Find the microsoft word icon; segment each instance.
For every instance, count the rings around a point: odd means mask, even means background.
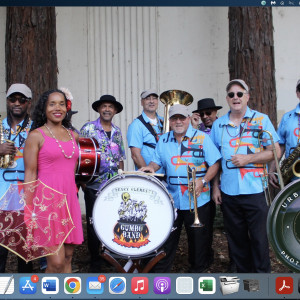
[[[216,281],[214,277],[200,277],[198,281],[198,290],[200,294],[214,294],[216,291]]]

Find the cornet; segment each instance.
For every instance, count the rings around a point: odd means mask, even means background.
[[[192,189],[194,201],[194,215],[195,213],[194,223],[190,226],[193,227],[202,227],[204,226],[199,219],[198,215],[197,206],[196,187],[196,169],[194,168],[192,168]],[[189,200],[190,210],[191,212],[191,193],[189,187],[190,176],[189,175],[189,167],[187,163],[187,170],[188,188]]]

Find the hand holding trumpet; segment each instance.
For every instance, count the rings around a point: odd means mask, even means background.
[[[201,179],[196,179],[195,182],[195,194],[197,198],[199,197],[203,189],[203,183]],[[190,182],[189,185],[189,192],[193,194],[194,193],[193,188],[194,185],[193,182]]]

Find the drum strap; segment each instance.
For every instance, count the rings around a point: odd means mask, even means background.
[[[154,137],[156,142],[160,139],[159,138],[157,134],[150,123],[147,123],[144,119],[142,115],[141,114],[138,118],[144,125]],[[143,145],[153,148],[155,148],[155,145],[147,143],[143,143]],[[158,121],[161,122],[161,120]]]

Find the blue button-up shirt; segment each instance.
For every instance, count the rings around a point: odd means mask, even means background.
[[[163,135],[160,139],[156,147],[152,161],[159,165],[164,167],[166,171],[168,184],[167,188],[174,200],[175,207],[182,210],[189,210],[189,198],[187,188],[188,184],[187,173],[187,165],[191,168],[196,168],[196,178],[203,178],[207,171],[208,167],[216,163],[221,157],[219,152],[207,134],[195,129],[190,124],[185,136],[179,145],[172,131]],[[198,207],[202,206],[210,200],[210,188],[208,184],[197,199]],[[190,207],[193,208],[193,200]]]
[[[141,155],[148,166],[154,153],[157,142],[154,137],[146,127],[139,119],[135,119],[128,127],[127,137],[128,147],[133,147],[141,149]],[[157,115],[158,120],[158,124],[152,126],[155,132],[157,133],[158,137],[160,137],[163,129],[161,124],[160,124],[163,118]],[[150,123],[150,120],[144,112],[141,113],[146,123]],[[164,169],[161,169],[156,172],[160,173],[164,173]],[[153,146],[153,148],[146,145],[143,143],[149,144]],[[137,169],[137,166],[134,167]]]
[[[299,133],[300,127],[300,105],[299,103],[295,109],[284,114],[281,121],[277,132],[280,138],[280,139],[279,143],[285,145],[285,157],[288,157],[292,152],[300,141],[300,131]]]
[[[221,153],[222,157],[221,191],[229,195],[251,194],[263,192],[263,186],[260,174],[263,174],[263,164],[249,164],[240,168],[235,166],[230,160],[232,155],[239,154],[253,154],[262,151],[258,139],[258,135],[261,130],[267,130],[272,134],[274,142],[278,142],[279,138],[268,116],[247,107],[242,123],[237,128],[230,120],[230,111],[225,115],[221,117],[214,122],[210,136]],[[261,145],[266,146],[271,144],[268,134],[264,133],[261,140]]]

